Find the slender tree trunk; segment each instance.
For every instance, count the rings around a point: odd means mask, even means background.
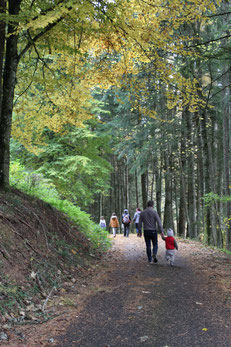
[[[223,143],[221,140],[223,137],[222,125],[218,118],[213,116],[212,128],[213,126],[212,144],[214,149],[213,152],[214,161],[215,177],[215,192],[220,198],[223,194],[223,188],[224,186],[223,177],[224,166],[222,153],[224,153],[223,148]],[[222,201],[218,200],[214,202],[216,222],[216,245],[221,248],[223,248],[223,239],[222,228],[223,230],[222,221]]]
[[[156,182],[156,207],[158,214],[160,217],[161,219],[162,214],[162,210],[161,206],[162,202],[162,157],[160,154],[159,159],[160,163],[158,168],[158,158],[156,158],[155,172]]]
[[[139,207],[139,198],[138,185],[137,170],[135,172],[135,186],[136,200],[136,207]]]
[[[225,191],[225,195],[230,197],[231,193],[231,188],[230,190],[231,184],[231,177],[230,179],[231,173],[231,141],[230,137],[231,131],[231,103],[230,100],[225,108],[223,118],[223,147],[224,167],[224,171]],[[226,216],[227,220],[226,225],[226,248],[231,251],[231,202],[230,200],[226,202]],[[231,73],[229,73],[229,78],[228,76],[229,84],[230,86],[231,80]],[[229,88],[228,95],[230,99],[231,92],[231,88]]]
[[[147,194],[147,200],[149,200],[149,165],[147,165],[146,181],[147,187],[146,186]]]
[[[204,219],[202,215],[202,211],[204,211],[204,200],[201,198],[203,197],[205,192],[204,183],[205,183],[204,176],[204,165],[203,148],[201,134],[201,127],[199,117],[200,119],[199,113],[196,118],[197,140],[197,144],[198,148],[197,153],[197,219],[198,233],[205,229],[204,220]]]
[[[187,131],[188,151],[187,149],[188,155],[188,208],[189,222],[188,229],[190,238],[194,238],[197,236],[196,227],[196,206],[195,187],[195,183],[194,162],[194,146],[193,131],[192,116],[193,115],[188,112],[187,113]]]
[[[180,191],[179,212],[179,219],[178,232],[180,236],[186,236],[186,186],[185,184],[186,166],[186,123],[185,119],[186,117],[185,112],[182,112],[181,136],[180,149]]]
[[[3,90],[2,86],[3,80],[3,73],[2,75],[3,69],[4,58],[5,46],[5,35],[6,25],[5,21],[1,21],[0,24],[0,115],[1,113],[2,98]],[[0,14],[5,13],[6,9],[6,1],[4,0],[0,0]]]
[[[113,173],[111,173],[110,178],[110,185],[111,189],[110,187],[109,203],[109,210],[110,212],[113,211]],[[111,163],[111,165],[114,169],[114,159],[112,156],[112,159],[109,159]]]
[[[116,192],[116,181],[115,179],[116,171],[118,176],[118,170],[116,168],[116,159],[113,155],[112,159],[113,158],[112,164],[113,170],[111,174],[111,183],[112,181],[110,192],[110,214],[114,211],[116,210],[116,203],[117,205],[116,197],[117,193],[119,196],[119,192],[120,191]]]
[[[173,230],[172,219],[172,200],[171,181],[171,175],[170,171],[169,158],[170,153],[168,150],[168,154],[166,151],[165,154],[165,199],[164,218],[163,227],[166,228],[172,228]]]
[[[145,209],[147,205],[147,197],[146,182],[146,171],[142,173],[141,176],[141,181],[142,197],[143,209]]]
[[[130,198],[129,193],[130,189],[129,174],[129,170],[127,160],[126,163],[126,193],[127,207],[130,212]]]
[[[214,182],[213,177],[213,164],[212,166],[213,161],[212,154],[209,142],[209,139],[207,127],[208,123],[207,114],[206,109],[202,114],[202,122],[201,120],[202,130],[203,147],[205,162],[205,194],[209,194],[209,193],[213,192],[213,187],[212,182]],[[216,243],[216,231],[214,219],[214,207],[213,205],[206,208],[206,228],[207,240],[209,245],[215,245]]]
[[[175,203],[176,219],[177,233],[178,235],[179,229],[178,231],[179,221],[179,213],[178,198],[178,182],[176,177],[174,177],[174,191]]]
[[[103,202],[102,204],[103,197],[101,193],[99,193],[99,212],[100,218],[103,214]]]
[[[153,166],[152,178],[151,183],[151,188],[150,199],[153,200],[154,187],[155,179],[155,171]]]

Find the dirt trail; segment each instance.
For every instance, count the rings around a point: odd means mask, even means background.
[[[131,347],[142,346],[163,347],[222,346],[227,347],[231,346],[231,304],[229,287],[230,281],[225,288],[219,281],[212,281],[217,278],[216,271],[220,272],[215,263],[219,260],[220,267],[225,263],[229,268],[231,276],[230,260],[211,250],[199,246],[199,244],[179,242],[179,251],[176,256],[176,267],[169,267],[166,263],[164,257],[164,242],[159,240],[159,263],[151,265],[147,263],[144,244],[144,240],[132,235],[129,239],[119,235],[114,242],[114,246],[105,260],[103,270],[95,278],[92,284],[92,290],[82,310],[68,328],[64,336],[59,337],[55,347],[69,347],[73,346],[86,347]],[[206,265],[206,260],[213,268],[209,270]],[[208,269],[201,272],[200,267]]]
[[[144,239],[137,238],[135,234],[126,239],[121,235],[117,235],[112,248],[100,262],[96,261],[95,266],[86,277],[72,287],[69,292],[63,292],[64,301],[71,305],[57,306],[59,316],[45,324],[37,326],[24,327],[25,338],[20,341],[10,340],[9,347],[30,347],[45,346],[68,347],[76,346],[81,347],[134,347],[138,346],[151,347],[231,347],[231,258],[220,252],[207,248],[197,242],[178,240],[179,250],[176,254],[175,268],[167,265],[164,258],[165,250],[163,241],[159,238],[158,264],[148,264],[145,251]],[[53,300],[50,305],[55,305]]]

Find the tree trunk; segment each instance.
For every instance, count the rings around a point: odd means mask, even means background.
[[[129,191],[129,173],[128,164],[126,160],[126,197],[127,203],[126,205],[128,210],[130,210],[130,206]]]
[[[209,137],[207,132],[207,128],[208,122],[206,109],[202,114],[201,119],[202,131],[203,147],[205,162],[205,194],[209,194],[209,193],[213,192],[212,184],[213,180],[213,168],[212,164],[213,160],[210,146],[209,141]],[[207,241],[209,245],[215,245],[216,243],[215,227],[214,218],[214,207],[213,205],[206,208],[206,227]]]
[[[204,196],[205,190],[204,185],[205,187],[204,172],[204,163],[203,148],[201,134],[201,127],[199,117],[199,113],[196,118],[197,138],[197,144],[198,148],[197,153],[197,224],[198,232],[205,229],[204,223],[204,219],[202,216],[204,209],[204,200],[201,198]]]
[[[152,201],[153,199],[154,188],[155,178],[155,171],[153,166],[152,178],[151,183],[151,190],[150,197]]]
[[[223,133],[222,129],[221,122],[217,120],[217,117],[213,117],[212,122],[212,127],[213,131],[212,138],[212,145],[214,149],[213,152],[214,163],[215,175],[215,192],[220,198],[223,194],[223,190],[224,184],[223,180],[224,176],[224,166],[222,153],[224,153],[223,148],[223,144],[221,139],[223,139]],[[223,228],[222,223],[222,201],[218,200],[214,202],[216,225],[216,245],[221,248],[223,248],[223,236],[222,232]]]
[[[186,237],[186,187],[185,183],[186,165],[186,131],[185,116],[185,112],[182,112],[181,136],[180,151],[180,192],[179,213],[179,219],[178,232],[180,236]]]
[[[141,181],[142,197],[143,209],[145,209],[147,205],[147,197],[146,182],[146,172],[143,172],[141,175]]]
[[[157,165],[155,170],[156,184],[156,206],[158,214],[160,217],[161,219],[161,203],[162,187],[162,182],[161,169],[157,168],[159,167]]]
[[[189,112],[187,112],[187,135],[188,147],[187,151],[188,157],[188,211],[189,221],[188,230],[190,238],[196,238],[197,234],[196,227],[196,208],[195,187],[195,183],[194,162],[194,142],[193,133],[192,114]]]
[[[3,80],[3,74],[2,76],[3,68],[4,57],[5,47],[5,35],[6,25],[5,21],[1,21],[0,24],[0,113],[1,115],[1,110],[2,96],[3,90],[2,86]],[[4,0],[0,0],[0,14],[3,13],[5,13],[6,9],[6,1]]]
[[[19,59],[18,58],[17,46],[18,42],[18,34],[14,33],[17,28],[17,23],[8,23],[8,30],[5,50],[6,50],[4,69],[3,78],[3,87],[1,111],[0,126],[0,187],[7,187],[9,184],[9,175],[10,153],[10,142],[11,130],[12,118],[13,106],[14,94],[16,82],[16,76],[18,64]],[[9,0],[9,15],[18,15],[20,8],[21,0]]]
[[[231,195],[230,183],[231,177],[230,179],[231,173],[231,142],[230,138],[231,130],[231,103],[230,100],[225,108],[223,116],[223,145],[224,167],[224,172],[225,190],[225,194],[227,197]],[[231,201],[227,201],[226,204],[226,216],[227,220],[226,227],[226,248],[231,251]],[[231,82],[231,73],[229,73],[229,86]],[[229,87],[229,99],[231,94],[231,89]]]
[[[136,207],[139,207],[139,200],[138,185],[137,170],[135,172],[135,186],[136,200]]]
[[[176,213],[175,211],[176,219],[177,233],[178,235],[179,217],[179,213],[178,198],[179,194],[178,189],[178,182],[176,176],[174,176],[174,195],[175,205],[175,209]]]
[[[163,227],[167,229],[168,228],[172,228],[173,230],[174,226],[172,224],[172,204],[171,177],[169,161],[169,155],[170,153],[165,152],[165,201],[164,216],[164,220]]]
[[[146,181],[146,186],[147,196],[147,200],[149,200],[149,165],[147,165]]]

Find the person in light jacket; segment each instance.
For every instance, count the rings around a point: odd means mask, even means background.
[[[116,233],[118,228],[119,228],[119,222],[117,217],[115,213],[113,212],[111,217],[110,220],[109,227],[111,227],[112,228],[113,236],[116,237]]]
[[[131,218],[127,209],[124,209],[124,212],[122,216],[122,223],[124,227],[124,237],[129,237],[129,233],[130,229],[129,231],[130,228]]]
[[[99,224],[102,229],[106,230],[106,222],[104,216],[102,216],[101,215]]]
[[[138,225],[141,212],[140,208],[137,208],[133,218],[133,221],[135,224],[137,236],[140,236],[139,233]]]

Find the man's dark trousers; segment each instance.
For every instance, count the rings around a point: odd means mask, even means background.
[[[158,242],[157,231],[155,230],[144,230],[144,236],[146,244],[146,249],[148,260],[150,263],[152,260],[151,243],[152,241],[153,249],[153,253],[154,259],[157,254],[158,248]]]

